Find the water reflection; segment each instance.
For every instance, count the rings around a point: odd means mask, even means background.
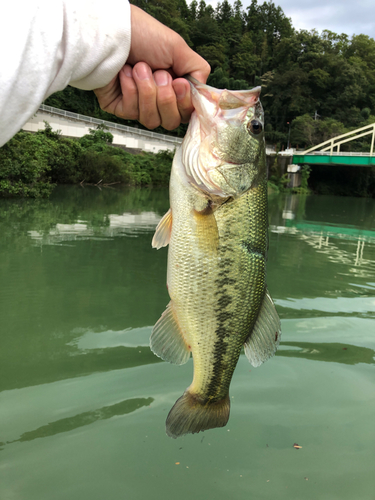
[[[371,297],[375,296],[372,286],[375,276],[375,202],[370,199],[358,199],[293,195],[270,198],[270,245],[268,269],[269,288],[277,304],[282,307],[280,313],[282,318],[303,316],[307,312],[308,317],[315,315],[314,310],[319,309],[329,314],[337,314],[336,307],[345,314],[373,314],[375,310]],[[352,303],[348,300],[353,297],[364,298],[364,305]],[[344,310],[346,299],[349,306],[347,311]],[[338,299],[334,302],[326,299]]]
[[[375,263],[373,259],[373,246],[375,242],[375,230],[371,229],[374,225],[374,214],[368,215],[365,222],[363,213],[357,221],[358,226],[329,223],[322,224],[314,221],[304,219],[310,197],[304,197],[292,195],[285,197],[281,225],[279,220],[276,225],[271,218],[270,231],[276,234],[288,234],[296,237],[310,246],[317,252],[326,256],[333,263],[340,263],[350,267],[347,271],[347,275],[375,277]],[[370,244],[367,254],[365,248],[366,243]],[[343,246],[339,240],[343,240],[347,243]],[[365,224],[369,229],[362,228]],[[366,271],[360,271],[362,266]]]
[[[281,347],[276,354],[278,356],[298,358],[303,358],[315,361],[319,361],[339,363],[354,365],[360,363],[371,364],[375,364],[375,351],[371,349],[350,344],[332,343],[321,343],[295,342],[287,341],[282,343]]]
[[[90,240],[111,239],[120,236],[124,236],[131,237],[143,232],[149,232],[155,229],[161,218],[160,215],[154,212],[143,212],[139,213],[104,214],[102,221],[95,220],[95,225],[91,224],[87,221],[78,220],[74,223],[70,224],[64,224],[58,223],[46,232],[35,230],[28,231],[29,237],[38,245],[59,245],[66,241],[70,242],[88,239]]]
[[[276,305],[280,307],[302,311],[313,311],[329,313],[336,315],[348,314],[351,315],[354,313],[358,316],[362,316],[367,317],[373,315],[375,318],[375,297],[338,297],[332,298],[322,297],[297,299],[293,298],[281,299],[275,299]]]
[[[47,350],[41,352],[35,360],[28,356],[30,352],[20,352],[18,357],[14,352],[8,353],[8,359],[3,359],[0,370],[0,392],[10,390],[51,383],[80,377],[92,373],[103,372],[153,364],[161,362],[160,358],[156,357],[150,350],[149,346],[139,346],[135,348],[123,347],[117,347],[99,348],[95,350],[85,350],[80,352],[72,349],[69,345],[60,351],[55,350],[49,358]],[[27,357],[23,365],[20,360]]]
[[[141,231],[153,230],[159,219],[169,208],[168,189],[143,189],[126,187],[122,188],[100,190],[90,187],[83,189],[77,186],[63,187],[56,188],[50,200],[40,200],[24,199],[14,200],[0,199],[0,225],[2,237],[0,241],[0,249],[10,243],[15,247],[19,244],[26,245],[28,240],[33,244],[39,244],[44,241],[48,244],[57,244],[60,239],[64,241],[85,238],[107,237],[112,238],[118,235]]]
[[[103,407],[96,410],[85,412],[72,417],[61,419],[41,427],[35,430],[23,433],[20,438],[6,443],[0,443],[0,445],[10,444],[18,442],[31,441],[35,439],[49,437],[58,434],[71,431],[81,427],[86,426],[101,420],[109,419],[115,416],[122,416],[133,412],[143,407],[149,407],[154,400],[154,398],[150,397],[148,398],[136,398],[122,401],[122,402],[112,405]]]
[[[132,347],[149,346],[149,341],[152,329],[152,325],[148,327],[140,328],[126,328],[125,330],[117,331],[108,330],[106,331],[96,332],[89,329],[76,329],[71,333],[80,335],[67,345],[75,345],[79,350],[85,350],[111,348],[120,346],[125,347]]]

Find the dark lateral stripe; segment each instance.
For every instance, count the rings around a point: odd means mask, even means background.
[[[217,327],[215,332],[216,340],[214,346],[214,362],[212,368],[212,376],[209,383],[206,394],[207,398],[213,400],[222,397],[223,387],[223,380],[230,380],[236,364],[234,361],[233,367],[228,367],[224,359],[227,353],[229,343],[224,340],[229,338],[231,332],[227,330],[228,324],[233,316],[233,312],[228,311],[227,307],[232,303],[233,299],[232,295],[228,293],[227,286],[236,284],[236,280],[229,276],[229,273],[233,264],[233,259],[226,257],[219,261],[220,270],[218,278],[215,282],[216,287],[217,307],[215,311],[215,315],[217,320]]]
[[[242,240],[241,244],[243,248],[245,248],[248,253],[251,254],[257,255],[262,257],[265,258],[265,252],[261,249],[254,246],[249,243],[251,242],[243,241]]]
[[[242,245],[243,249],[249,254],[249,262],[255,258],[258,264],[252,263],[250,268],[258,267],[260,272],[264,271],[267,247],[267,223],[255,223],[258,218],[267,220],[266,201],[266,192],[265,187],[260,194],[253,196],[251,192],[239,201],[239,208],[238,217],[245,217],[240,219],[233,225],[230,217],[225,217],[226,224],[221,224],[220,243],[218,247],[218,274],[215,284],[216,307],[214,311],[217,323],[215,334],[215,341],[213,351],[213,362],[210,379],[207,387],[204,392],[204,397],[208,400],[215,401],[221,399],[228,388],[241,351],[242,345],[236,345],[233,336],[233,328],[236,323],[235,312],[228,310],[233,301],[237,299],[239,294],[246,292],[237,289],[238,284],[233,268],[243,256],[236,255],[239,251],[238,244]],[[235,202],[226,208],[234,215]],[[245,202],[247,214],[244,213],[243,206]],[[256,317],[247,319],[255,322]],[[245,223],[245,228],[237,226]],[[259,283],[253,283],[256,289]]]

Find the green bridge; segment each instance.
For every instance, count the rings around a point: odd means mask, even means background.
[[[375,165],[374,143],[375,135],[375,123],[371,124],[333,138],[307,150],[293,153],[292,164],[308,164],[312,165],[316,164],[323,165],[341,165],[364,166],[371,166]],[[340,152],[341,145],[360,138],[372,134],[370,150],[370,153],[360,153]]]
[[[332,153],[332,154],[320,152],[306,154],[302,152],[293,155],[292,164],[308,164],[312,165],[316,164],[323,165],[341,165],[364,166],[371,166],[375,165],[375,155],[372,155],[364,153]]]

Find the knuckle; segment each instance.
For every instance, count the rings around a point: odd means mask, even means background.
[[[146,82],[138,83],[137,88],[137,92],[141,99],[146,100],[151,100],[155,99],[156,91],[156,87],[150,82],[152,81],[150,81]]]
[[[138,90],[136,85],[134,84],[132,85],[128,85],[123,93],[126,94],[127,98],[130,99],[138,99]]]
[[[168,92],[170,93],[168,93],[164,95],[160,95],[158,98],[158,102],[159,106],[164,107],[171,107],[176,104],[176,98],[174,93]]]
[[[126,111],[128,112],[116,113],[116,115],[117,117],[122,119],[129,120],[138,120],[139,116],[139,115],[137,112],[133,111]]]
[[[158,127],[161,123],[160,119],[146,119],[142,121],[139,121],[146,127],[151,130],[152,130]]]
[[[122,114],[123,114],[125,119],[136,120],[139,118],[139,113],[138,104],[137,102],[133,102],[132,105],[130,105],[124,108]]]
[[[134,120],[138,120],[139,118],[139,113],[134,111],[135,112],[133,112],[129,114],[129,118],[127,119]]]
[[[154,101],[156,92],[155,91],[152,87],[146,86],[144,87],[143,87],[139,93],[144,101]]]
[[[175,121],[171,121],[167,123],[162,123],[162,127],[169,131],[171,131],[175,129],[180,125],[180,120],[178,119],[173,120]]]

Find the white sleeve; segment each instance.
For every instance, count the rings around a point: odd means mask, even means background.
[[[104,86],[117,74],[126,61],[130,48],[130,6],[127,0],[10,0],[1,8],[0,25],[0,147],[13,136],[36,111],[44,99],[56,91],[64,89],[68,84],[81,89],[90,90]]]

